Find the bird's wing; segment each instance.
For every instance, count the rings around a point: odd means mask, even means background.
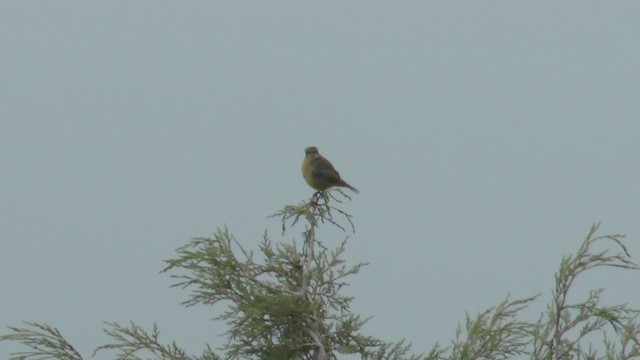
[[[316,178],[324,179],[328,181],[333,182],[340,180],[340,176],[339,174],[328,160],[322,158],[315,162],[312,173]]]

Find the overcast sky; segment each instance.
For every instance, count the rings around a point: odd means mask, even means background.
[[[104,321],[125,323],[131,319],[147,329],[157,322],[163,341],[175,340],[193,354],[200,353],[206,342],[218,347],[226,325],[209,320],[225,308],[181,307],[189,291],[171,288],[169,275],[158,273],[176,249],[194,237],[210,235],[225,224],[246,247],[255,248],[266,228],[274,242],[299,237],[300,228],[281,236],[277,220],[266,217],[285,205],[304,201],[313,193],[300,176],[304,147],[317,146],[360,194],[342,206],[355,216],[356,233],[350,239],[346,256],[350,263],[370,262],[345,291],[355,297],[353,311],[372,318],[365,332],[389,341],[407,337],[418,351],[428,351],[437,340],[447,345],[466,311],[473,315],[505,298],[544,294],[528,314],[534,321],[547,301],[561,256],[575,252],[594,222],[603,221],[601,233],[626,233],[630,253],[640,258],[640,33],[640,2],[564,1],[402,1],[296,1],[244,2],[96,1],[80,2],[2,1],[0,11],[0,328],[31,320],[55,325],[88,358],[95,347],[110,341],[101,331]],[[603,271],[584,276],[577,285],[576,300],[589,288],[606,287],[605,300],[610,304],[625,302],[640,308],[640,273]],[[0,342],[0,359],[21,347]],[[338,244],[343,235],[325,231],[325,244]],[[114,354],[105,352],[95,358],[112,359]]]

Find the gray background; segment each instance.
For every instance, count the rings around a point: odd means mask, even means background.
[[[163,341],[174,339],[191,353],[199,353],[205,341],[220,346],[225,325],[209,321],[223,308],[180,307],[188,292],[170,288],[169,276],[158,273],[177,248],[196,236],[207,236],[225,224],[248,248],[255,248],[266,228],[275,241],[299,237],[300,227],[281,237],[277,220],[265,218],[283,206],[306,200],[312,193],[302,179],[299,168],[305,146],[315,145],[361,193],[342,206],[354,215],[358,232],[349,239],[347,260],[371,262],[345,291],[355,297],[353,310],[365,316],[374,315],[365,332],[392,341],[406,336],[418,351],[428,350],[437,340],[447,344],[466,311],[472,314],[498,303],[509,293],[519,298],[543,292],[544,298],[523,315],[534,321],[544,308],[560,258],[576,250],[593,222],[603,220],[602,233],[627,233],[631,255],[640,255],[639,155],[640,116],[640,2],[569,1],[565,2],[348,1],[310,2],[47,2],[5,1],[0,4],[0,326],[19,325],[23,319],[56,325],[87,358],[94,347],[109,341],[101,332],[102,321],[135,321],[147,329],[157,321]],[[606,302],[626,302],[640,308],[638,274],[611,270],[589,274],[577,284],[575,300],[590,288],[607,287]],[[344,235],[320,231],[326,244],[337,244]],[[17,347],[0,342],[0,359]],[[111,353],[101,353],[99,359],[114,358]]]

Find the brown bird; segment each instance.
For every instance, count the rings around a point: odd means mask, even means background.
[[[334,186],[347,187],[356,193],[360,192],[358,190],[340,178],[339,174],[328,160],[319,154],[317,147],[312,146],[305,149],[305,158],[302,163],[302,173],[305,180],[309,186],[318,191],[324,191]]]

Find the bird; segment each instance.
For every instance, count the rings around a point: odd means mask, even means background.
[[[318,191],[324,191],[335,186],[348,188],[357,194],[359,191],[342,179],[331,163],[318,152],[318,148],[314,146],[310,146],[305,149],[305,157],[302,163],[302,175],[309,186]]]

